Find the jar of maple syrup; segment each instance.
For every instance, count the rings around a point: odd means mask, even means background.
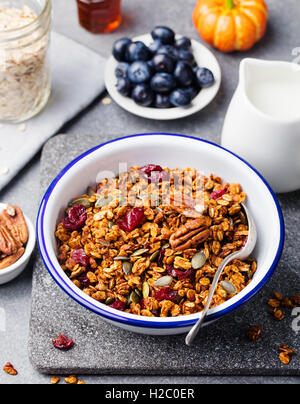
[[[80,25],[84,28],[93,33],[108,33],[114,31],[120,24],[122,19],[121,14],[121,0],[77,0],[79,19]]]

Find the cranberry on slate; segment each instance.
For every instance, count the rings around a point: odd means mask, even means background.
[[[67,350],[71,349],[74,345],[74,341],[70,338],[65,337],[64,335],[60,334],[57,339],[53,339],[53,346],[58,349],[63,350]]]
[[[178,295],[178,293],[170,288],[171,287],[165,287],[158,290],[154,291],[154,295],[155,299],[159,301],[168,300],[172,301],[175,300]]]
[[[182,271],[178,269],[175,269],[173,266],[169,265],[167,267],[167,271],[169,275],[180,280],[184,279],[189,278],[194,275],[195,271],[196,270],[192,269],[186,271]]]
[[[117,310],[124,311],[126,308],[126,303],[123,302],[119,300],[116,300],[115,302],[108,306],[110,307]]]
[[[72,259],[75,263],[83,266],[86,267],[89,265],[90,261],[89,257],[86,255],[83,249],[80,249],[72,251],[71,256]]]
[[[137,208],[134,208],[125,215],[123,219],[117,223],[119,227],[123,230],[127,232],[131,232],[132,231],[142,223],[145,217],[144,214],[144,210],[145,209],[136,207]]]
[[[221,190],[216,190],[211,193],[211,199],[216,200],[220,198],[226,193],[225,189],[219,189]]]
[[[64,227],[68,230],[77,230],[83,227],[84,224],[87,218],[86,209],[83,205],[76,205],[69,209],[68,215],[63,221],[63,223]]]
[[[168,175],[166,171],[165,172],[161,166],[152,164],[149,164],[139,169],[139,173],[147,179],[149,183],[154,182],[152,183],[157,183],[162,182],[162,181],[167,179]]]

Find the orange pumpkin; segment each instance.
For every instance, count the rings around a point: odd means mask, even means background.
[[[193,16],[194,23],[200,34],[206,42],[224,52],[231,52],[237,50],[244,51],[248,50],[258,41],[264,36],[266,30],[268,17],[268,9],[264,0],[198,0]]]

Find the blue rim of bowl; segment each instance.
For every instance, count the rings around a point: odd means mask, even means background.
[[[146,133],[142,134],[137,134],[123,137],[109,141],[90,149],[79,156],[69,163],[57,176],[50,185],[45,194],[40,205],[37,218],[36,228],[38,243],[38,247],[44,264],[51,276],[60,287],[74,300],[87,309],[109,320],[131,326],[146,328],[166,329],[183,328],[191,326],[195,324],[197,319],[176,320],[172,323],[160,321],[144,321],[141,319],[134,319],[125,317],[119,314],[111,313],[100,307],[92,304],[77,293],[74,284],[74,289],[70,287],[62,277],[49,257],[46,246],[44,234],[44,217],[47,204],[52,193],[55,187],[62,177],[78,162],[90,154],[109,144],[128,139],[137,137],[152,136],[165,136],[186,138],[209,144],[215,147],[219,148],[237,158],[250,168],[260,179],[264,183],[271,195],[273,199],[277,209],[280,225],[280,239],[278,249],[276,255],[272,264],[264,278],[259,283],[259,284],[240,300],[228,307],[215,313],[207,315],[205,322],[208,323],[216,320],[228,314],[247,302],[256,295],[271,278],[277,266],[282,254],[285,238],[285,224],[281,208],[274,192],[263,176],[246,161],[231,151],[221,146],[210,141],[182,134],[160,133]],[[47,259],[50,264],[51,268],[49,268],[42,251],[41,246],[43,246]],[[41,223],[41,233],[39,229],[39,223]],[[57,280],[53,273],[61,280]],[[120,311],[114,310],[117,313],[121,313]],[[94,305],[95,309],[90,308]]]

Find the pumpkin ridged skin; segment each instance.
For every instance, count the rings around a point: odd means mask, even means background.
[[[266,31],[268,16],[268,9],[264,0],[233,0],[233,8],[227,7],[228,1],[224,0],[198,0],[193,15],[193,21],[195,26],[204,40],[211,45],[223,52],[244,51],[248,50],[263,37]]]

